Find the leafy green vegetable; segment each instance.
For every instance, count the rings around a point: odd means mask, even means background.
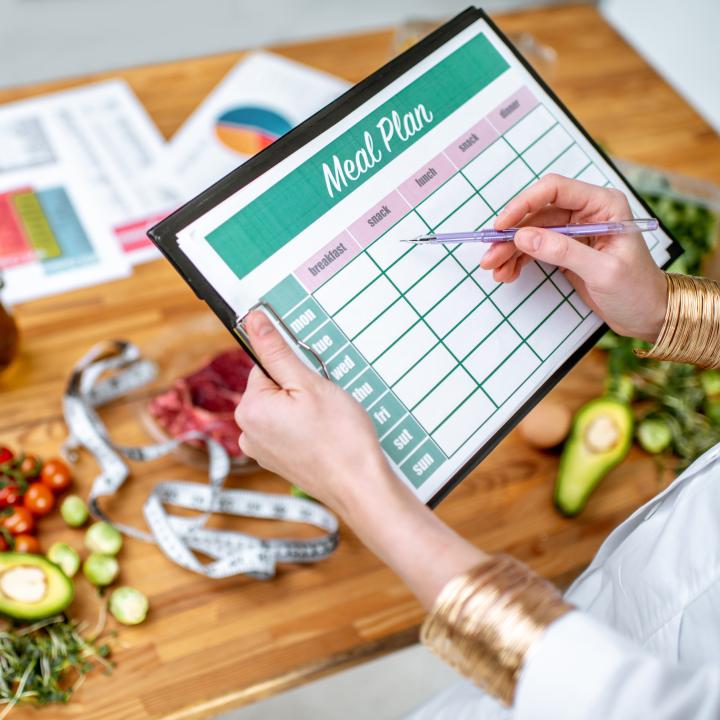
[[[26,702],[38,705],[44,705],[55,702],[66,702],[87,673],[98,663],[108,671],[113,667],[106,658],[109,654],[109,648],[106,644],[98,645],[82,636],[78,623],[69,620],[62,614],[28,626],[17,628],[8,625],[0,629],[0,705],[6,705],[0,712],[0,720],[4,719],[18,702]]]
[[[639,359],[632,351],[638,347],[650,347],[646,343],[628,338],[622,338],[610,331],[598,342],[598,347],[609,352],[608,373],[604,388],[608,395],[627,402],[633,401],[638,424],[638,441],[644,449],[654,454],[670,450],[678,456],[677,472],[681,471],[708,449],[720,441],[720,396],[720,373],[716,371],[700,371],[693,366]],[[685,200],[657,192],[643,194],[646,201],[684,248],[684,255],[669,268],[674,272],[699,274],[703,257],[714,248],[718,216],[700,201]]]
[[[670,271],[691,274],[699,274],[703,257],[714,247],[714,233],[717,221],[716,215],[703,204],[658,193],[645,193],[644,198],[653,210],[683,247],[684,255],[670,267]]]

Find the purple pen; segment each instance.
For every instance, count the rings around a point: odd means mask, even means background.
[[[655,218],[645,218],[610,222],[573,224],[545,228],[572,237],[585,237],[616,234],[627,234],[637,232],[650,232],[658,229],[659,223]],[[506,230],[497,230],[490,228],[474,231],[462,231],[446,233],[432,233],[401,241],[417,244],[444,244],[476,242],[487,243],[505,242],[512,241],[520,228],[510,228]]]

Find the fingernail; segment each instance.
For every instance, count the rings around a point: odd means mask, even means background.
[[[521,245],[527,249],[535,251],[539,249],[541,243],[542,237],[540,233],[533,229],[523,229],[516,234],[515,239],[520,241]]]
[[[256,312],[252,318],[253,330],[257,335],[262,336],[269,334],[272,330],[272,325],[269,319],[261,312]]]

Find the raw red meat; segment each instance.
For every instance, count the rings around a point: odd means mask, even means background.
[[[189,375],[176,380],[172,387],[152,400],[149,407],[150,413],[157,423],[172,437],[178,437],[191,431],[199,431],[220,442],[232,457],[242,457],[238,444],[240,431],[234,420],[234,410],[246,388],[248,375],[254,363],[241,348],[224,352],[216,356],[207,364]]]

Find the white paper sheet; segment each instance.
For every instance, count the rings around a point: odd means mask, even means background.
[[[269,53],[255,53],[238,63],[206,98],[169,142],[166,154],[153,169],[156,178],[164,178],[179,182],[186,201],[224,176],[269,142],[296,125],[330,102],[349,87],[347,83],[326,74]]]
[[[70,177],[77,192],[87,192],[88,205],[94,205],[99,223],[104,223],[133,264],[159,255],[145,235],[145,230],[180,205],[181,195],[170,177],[158,183],[148,169],[157,163],[165,149],[165,141],[127,84],[117,79],[0,106],[0,181],[8,186],[7,175],[14,172],[55,170],[58,178]]]
[[[536,397],[544,385],[601,326],[601,320],[590,311],[558,268],[535,262],[529,263],[514,283],[498,283],[478,265],[487,245],[409,246],[399,241],[430,231],[472,230],[492,225],[496,215],[512,197],[547,173],[554,172],[601,185],[631,190],[547,92],[520,63],[484,20],[478,20],[336,123],[179,232],[178,246],[241,318],[260,298],[270,305],[294,335],[320,355],[329,377],[367,409],[389,461],[401,478],[425,501],[432,498]],[[669,259],[670,237],[660,231],[644,236],[658,265]],[[631,209],[639,217],[647,211],[631,197]]]

